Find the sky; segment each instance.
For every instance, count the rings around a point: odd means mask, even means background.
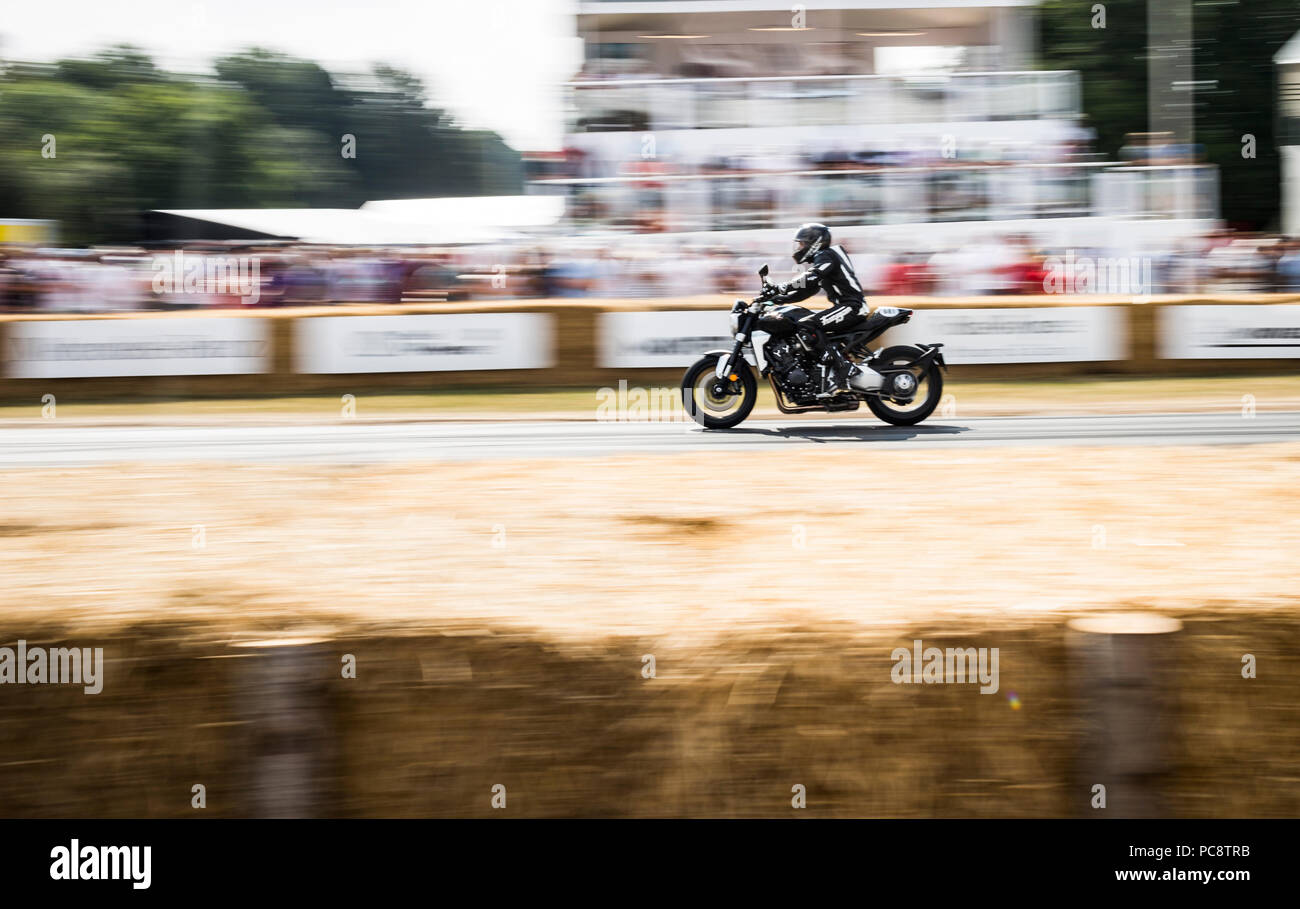
[[[577,0],[337,0],[126,0],[112,5],[100,0],[0,0],[0,58],[41,62],[88,54],[110,44],[132,43],[151,53],[161,67],[182,71],[208,71],[213,58],[256,45],[317,61],[331,71],[365,70],[374,62],[405,68],[423,78],[435,103],[454,112],[463,126],[494,129],[518,150],[559,148],[562,136],[563,112],[558,86],[572,77],[581,63],[581,44],[573,32]]]

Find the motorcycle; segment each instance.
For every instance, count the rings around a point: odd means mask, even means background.
[[[799,321],[813,312],[796,304],[778,304],[773,301],[779,289],[767,281],[768,267],[765,263],[758,271],[763,291],[751,301],[736,300],[731,311],[732,350],[709,350],[685,372],[681,386],[685,409],[696,422],[707,429],[732,429],[748,417],[757,401],[758,386],[751,364],[770,382],[778,407],[784,414],[857,411],[863,401],[875,416],[891,425],[908,426],[922,422],[937,408],[943,393],[943,373],[947,368],[939,344],[895,345],[873,354],[869,345],[893,326],[908,323],[914,311],[895,307],[877,307],[864,322],[847,330],[827,332],[826,343],[834,345],[862,371],[850,378],[850,390],[836,393],[831,365],[818,357],[816,347]]]

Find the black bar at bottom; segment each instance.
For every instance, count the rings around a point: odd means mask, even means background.
[[[604,902],[652,900],[654,905],[707,891],[771,894],[787,890],[811,903],[825,902],[837,891],[867,897],[939,895],[958,884],[992,895],[1056,895],[1092,890],[1179,895],[1195,891],[1230,899],[1253,886],[1287,887],[1293,880],[1292,850],[1300,824],[1291,820],[1220,821],[1166,820],[556,821],[449,821],[324,820],[320,821],[0,821],[0,863],[6,895],[35,889],[66,896],[233,895],[339,896],[351,892],[377,894],[412,890],[432,896],[462,893],[575,894],[595,888]],[[144,850],[106,852],[102,847],[149,847],[146,888]],[[73,881],[69,861],[74,839],[81,858]]]

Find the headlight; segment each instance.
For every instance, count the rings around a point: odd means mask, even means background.
[[[739,332],[739,317],[737,312],[734,309],[730,316],[730,333],[733,337]]]

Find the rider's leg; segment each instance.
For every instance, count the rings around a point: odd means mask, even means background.
[[[861,372],[860,368],[846,357],[828,338],[827,327],[849,327],[861,318],[854,307],[846,305],[838,305],[800,320],[800,327],[805,330],[806,343],[819,361],[827,365],[830,381],[822,393],[828,395],[850,390],[850,379]]]

